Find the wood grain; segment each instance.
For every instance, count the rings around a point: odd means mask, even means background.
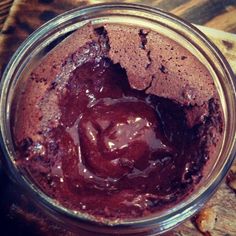
[[[58,14],[75,7],[93,3],[99,3],[105,1],[96,1],[92,0],[88,1],[74,0],[15,0],[10,11],[9,17],[7,18],[0,34],[0,72],[3,71],[6,64],[12,54],[20,44],[29,34],[46,21],[52,18]],[[178,0],[174,1],[168,0],[151,0],[145,2],[153,6],[158,7],[171,12],[188,20],[193,23],[200,24],[231,32],[236,32],[236,0]],[[223,182],[219,189],[207,204],[215,209],[217,214],[217,221],[214,230],[211,234],[213,236],[236,236],[236,200],[235,193]],[[218,47],[225,56],[236,74],[236,35],[223,32],[218,30],[210,29],[206,27],[198,26]],[[42,228],[43,235],[48,235],[51,229],[53,232],[49,235],[73,235],[63,230],[55,231],[45,218],[39,215],[32,217],[30,212],[24,208],[22,208],[12,201],[9,208],[12,215],[20,215],[27,222],[38,225]],[[168,234],[172,236],[198,236],[202,235],[195,227],[190,220],[189,220]],[[12,1],[8,0],[4,0],[0,2],[0,28],[1,26],[1,19],[4,20]],[[134,2],[133,0],[129,0],[125,2]],[[142,3],[145,1],[137,1],[136,2]],[[11,204],[15,204],[13,208]],[[78,236],[84,236],[83,234]]]
[[[174,0],[176,1],[168,0],[151,0],[147,1],[139,0],[136,1],[132,0],[127,0],[118,2],[134,2],[149,4],[153,6],[158,7],[167,11],[170,11],[193,23],[198,24],[209,26],[218,29],[234,33],[236,33],[236,1],[234,0]],[[3,24],[8,14],[10,8],[14,0],[1,0],[0,5],[0,31],[3,26]],[[83,1],[79,0],[75,1],[73,0],[71,1],[65,1],[64,5],[65,9],[69,9],[72,4],[74,6],[83,4],[100,3],[105,1],[103,0],[91,0]],[[49,6],[54,2],[60,5],[64,4],[60,4],[61,0],[38,0],[37,2],[39,9],[42,4]],[[15,0],[14,5],[22,4],[23,5],[31,2],[23,0],[19,1]],[[35,4],[34,0],[31,4]],[[117,2],[119,1],[112,1]]]
[[[0,2],[0,30],[1,30],[6,19],[10,10],[11,5],[12,7],[13,0],[4,0]]]

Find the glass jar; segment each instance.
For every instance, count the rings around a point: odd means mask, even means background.
[[[22,189],[38,207],[44,211],[47,215],[58,223],[77,233],[81,229],[103,235],[109,234],[130,235],[155,235],[166,231],[176,226],[197,212],[211,196],[217,188],[229,169],[235,155],[236,147],[235,143],[236,129],[236,101],[235,84],[230,67],[218,49],[195,27],[172,15],[157,9],[151,7],[133,4],[117,4],[104,4],[75,9],[58,16],[45,24],[33,33],[19,48],[14,54],[3,75],[1,83],[1,95],[0,106],[1,114],[0,118],[1,136],[1,144],[4,155],[3,161],[6,166],[11,177]],[[27,176],[24,176],[15,164],[14,158],[15,154],[10,123],[12,102],[18,87],[25,82],[27,76],[38,61],[67,35],[88,23],[98,25],[108,23],[130,24],[132,25],[150,29],[158,32],[174,40],[187,49],[199,59],[204,64],[211,74],[218,92],[222,105],[225,124],[225,130],[222,144],[217,157],[211,168],[210,172],[206,173],[204,179],[193,193],[174,207],[148,217],[131,220],[116,221],[104,223],[98,222],[88,215],[73,211],[65,208],[39,190]]]

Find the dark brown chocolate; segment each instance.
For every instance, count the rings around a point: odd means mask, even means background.
[[[90,25],[84,26],[62,42],[48,54],[32,72],[16,104],[15,114],[12,121],[16,147],[18,152],[17,163],[43,191],[66,207],[91,214],[96,217],[113,220],[139,217],[165,209],[177,203],[192,192],[201,179],[208,160],[216,156],[216,146],[220,144],[223,131],[223,122],[216,90],[209,72],[191,53],[173,41],[155,32],[134,27],[110,24],[95,29]]]

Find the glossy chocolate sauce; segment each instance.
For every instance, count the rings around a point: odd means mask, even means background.
[[[24,163],[27,167],[37,172],[32,174],[44,192],[57,199],[65,205],[74,209],[81,210],[97,215],[108,217],[133,217],[142,215],[157,208],[163,208],[166,204],[177,200],[190,190],[193,179],[191,169],[200,169],[205,162],[198,163],[205,158],[199,153],[202,147],[198,145],[199,141],[196,137],[196,130],[187,128],[183,108],[170,100],[147,94],[143,91],[134,90],[129,85],[125,71],[118,65],[114,65],[107,57],[98,61],[90,61],[76,68],[71,75],[66,87],[66,93],[60,96],[59,103],[61,114],[60,125],[46,134],[45,143],[29,143],[27,148],[23,145],[22,155],[28,154],[30,161]]]
[[[155,89],[164,84],[155,85],[155,81],[144,89],[135,89],[130,84],[131,71],[127,77],[127,70],[109,57],[108,53],[110,49],[106,32],[101,28],[95,31],[99,39],[86,44],[64,59],[59,74],[54,73],[55,61],[47,68],[41,71],[40,67],[31,74],[30,80],[32,84],[23,92],[19,111],[13,120],[13,129],[15,133],[15,143],[19,154],[17,160],[18,165],[27,173],[42,191],[69,209],[85,212],[94,216],[107,219],[125,219],[143,216],[165,209],[178,202],[191,192],[202,177],[202,169],[209,157],[209,153],[213,150],[217,143],[215,134],[222,132],[222,124],[220,118],[219,107],[213,98],[202,103],[204,96],[192,93],[199,91],[188,86],[184,87],[186,93],[180,92],[183,103],[167,98],[154,95]],[[46,70],[52,79],[38,80]],[[192,105],[194,101],[187,103],[192,98],[199,98],[199,104]],[[169,72],[163,71],[156,67],[159,73],[167,76]],[[153,73],[154,64],[147,68]],[[29,111],[35,111],[28,118]],[[112,33],[109,36],[112,41]],[[21,118],[25,115],[26,119]]]

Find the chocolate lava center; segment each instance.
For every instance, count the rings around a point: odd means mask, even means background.
[[[114,65],[110,60],[104,58],[99,61],[90,61],[78,67],[72,72],[66,87],[66,93],[60,97],[61,120],[63,127],[67,127],[65,133],[60,132],[60,144],[69,135],[78,149],[75,156],[70,157],[76,165],[66,162],[70,167],[65,168],[67,179],[71,185],[79,183],[84,189],[93,188],[105,191],[115,191],[128,188],[135,189],[143,188],[154,193],[159,189],[159,194],[172,194],[174,198],[176,193],[187,187],[185,178],[189,168],[185,168],[189,161],[188,150],[191,150],[192,145],[185,145],[193,140],[193,133],[186,127],[184,113],[180,106],[169,100],[146,94],[145,91],[140,91],[130,88],[125,71],[118,65]],[[63,146],[68,148],[68,144]]]
[[[156,161],[154,155],[157,153],[168,153],[168,148],[161,140],[161,134],[158,119],[157,119],[155,110],[142,100],[134,97],[120,97],[122,98],[112,99],[108,98],[100,100],[93,106],[84,113],[79,125],[79,133],[82,155],[86,164],[98,175],[104,177],[121,177],[128,174],[132,174],[135,168],[147,168],[150,164],[151,160]],[[157,154],[156,155],[157,159],[159,159]]]

